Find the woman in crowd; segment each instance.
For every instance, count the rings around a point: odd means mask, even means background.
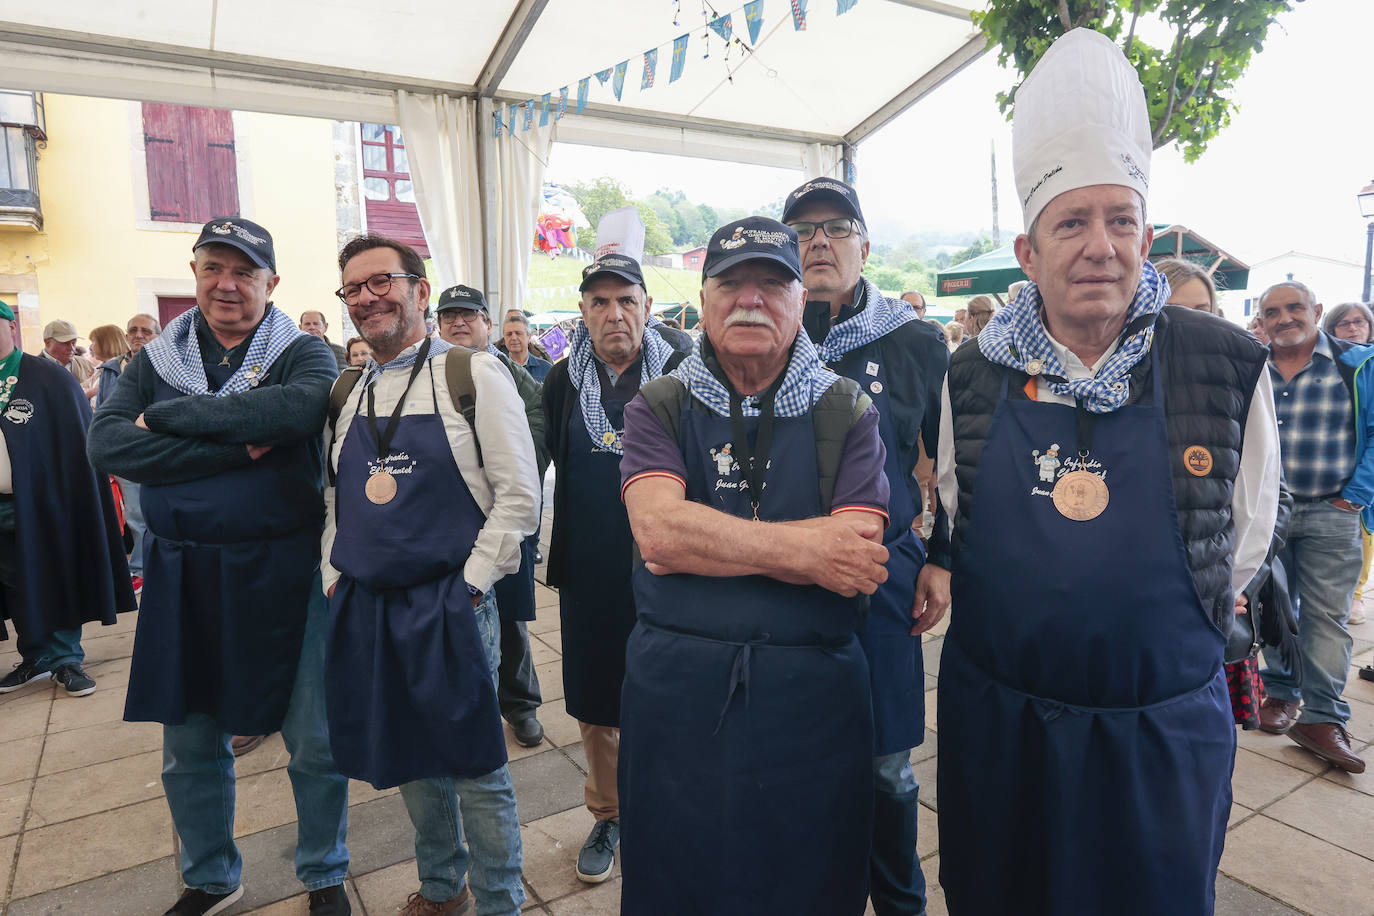
[[[370,347],[362,337],[354,337],[349,339],[345,347],[348,367],[362,367],[371,356]]]
[[[962,342],[964,337],[965,329],[963,324],[957,320],[952,320],[944,325],[944,330],[948,345],[951,351],[956,350]]]
[[[112,392],[130,354],[130,349],[124,332],[116,325],[102,325],[90,331],[91,350],[98,362],[98,369],[85,390],[87,397],[93,399],[93,407],[98,407]]]
[[[969,300],[967,307],[967,317],[964,328],[965,335],[969,337],[976,337],[981,330],[987,325],[996,310],[996,306],[992,297],[985,295],[978,295]]]
[[[1374,341],[1374,314],[1366,304],[1355,302],[1347,302],[1334,307],[1323,317],[1323,330],[1335,337],[1366,345]],[[1362,573],[1356,588],[1349,618],[1349,625],[1357,625],[1365,622],[1364,590],[1369,576],[1371,558],[1374,553],[1374,535],[1362,531],[1363,553]]]
[[[1168,279],[1171,289],[1171,294],[1167,304],[1177,305],[1214,314],[1219,314],[1216,298],[1216,289],[1212,276],[1202,267],[1192,262],[1170,258],[1161,260],[1155,263],[1155,268]]]

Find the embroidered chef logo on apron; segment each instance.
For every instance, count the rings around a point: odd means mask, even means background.
[[[1209,450],[1202,446],[1194,445],[1186,448],[1183,453],[1184,464],[1190,474],[1199,477],[1207,476],[1213,465],[1213,459]]]
[[[26,424],[34,415],[34,405],[27,399],[19,398],[11,400],[3,415],[5,419],[16,424]]]
[[[719,449],[713,448],[709,449],[710,457],[715,464],[718,477],[715,486],[715,490],[728,489],[737,490],[741,483],[737,480],[732,481],[725,479],[734,475],[739,471],[739,466],[732,454],[732,443],[726,442]]]

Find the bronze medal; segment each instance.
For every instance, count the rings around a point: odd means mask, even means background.
[[[365,494],[372,503],[380,505],[388,503],[395,497],[397,490],[397,484],[395,478],[384,470],[369,476],[365,486]]]
[[[1061,476],[1053,489],[1052,496],[1056,509],[1066,518],[1077,521],[1088,521],[1096,518],[1105,510],[1109,501],[1109,490],[1102,477],[1084,470],[1075,470]]]

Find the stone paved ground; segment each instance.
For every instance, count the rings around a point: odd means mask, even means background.
[[[160,726],[121,722],[135,621],[132,613],[110,628],[88,626],[84,635],[89,669],[100,689],[87,698],[72,698],[47,684],[0,697],[0,913],[15,916],[60,913],[72,916],[157,915],[177,896],[176,841],[159,779]],[[1219,915],[1272,916],[1301,913],[1358,916],[1374,915],[1374,772],[1356,777],[1333,771],[1283,737],[1241,732],[1233,785],[1235,800],[1218,889]],[[527,912],[571,916],[618,913],[619,875],[599,887],[582,886],[573,875],[574,859],[593,821],[581,802],[585,763],[576,722],[564,712],[556,593],[540,585],[538,619],[529,627],[545,703],[540,715],[548,734],[541,746],[528,750],[508,741],[523,833]],[[236,835],[245,860],[245,899],[229,913],[304,916],[307,905],[293,874],[294,812],[281,736],[239,761]],[[358,915],[391,914],[417,886],[410,825],[397,793],[352,784],[349,839],[353,868],[347,885]],[[931,916],[946,913],[938,887],[935,764],[937,737],[933,729],[912,756],[922,791],[919,849],[932,890]],[[1353,677],[1346,693],[1355,712],[1350,726],[1361,748],[1374,739],[1374,685]],[[928,722],[933,725],[941,635],[931,634],[926,641]],[[1356,666],[1374,657],[1374,622],[1356,628]],[[18,661],[12,651],[0,655],[0,671]]]

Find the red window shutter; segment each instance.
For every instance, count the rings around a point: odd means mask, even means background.
[[[234,216],[240,214],[237,184],[237,164],[232,112],[224,109],[188,109],[197,128],[196,135],[203,143],[203,167],[192,172],[192,180],[199,189],[199,202],[204,205],[194,221],[204,222],[222,216]]]
[[[164,327],[181,314],[196,305],[195,297],[160,296],[157,299],[160,324]]]
[[[186,125],[181,106],[156,103],[143,103],[143,121],[151,219],[165,221],[192,221],[191,207],[185,162],[187,150],[185,131]]]

